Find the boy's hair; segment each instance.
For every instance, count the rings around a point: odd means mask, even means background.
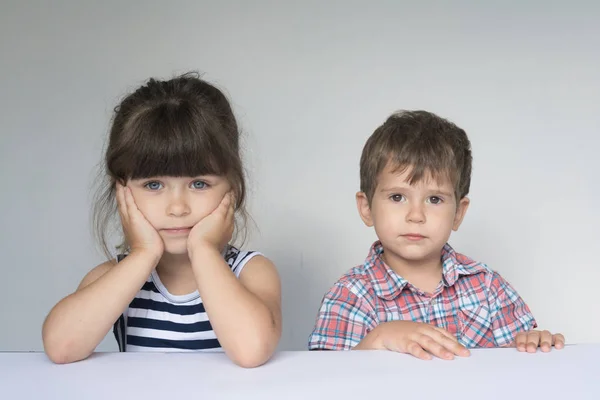
[[[409,183],[413,184],[425,178],[442,179],[450,179],[453,185],[457,202],[468,194],[470,185],[472,164],[471,145],[465,131],[447,120],[427,111],[400,111],[393,114],[379,127],[373,133],[364,146],[360,162],[360,190],[365,193],[370,205],[376,188],[379,175],[389,162],[396,173],[409,170]]]
[[[244,172],[241,159],[239,141],[240,134],[235,116],[225,95],[216,87],[201,79],[197,73],[189,73],[164,81],[151,78],[142,86],[125,97],[115,109],[104,159],[102,185],[98,188],[93,213],[93,226],[96,237],[106,255],[112,257],[108,244],[109,227],[117,214],[115,197],[116,181],[124,184],[127,180],[162,176],[182,177],[212,174],[227,177],[235,194],[236,208],[245,225],[247,215],[244,207],[246,191]],[[121,250],[127,250],[127,244],[123,243]]]

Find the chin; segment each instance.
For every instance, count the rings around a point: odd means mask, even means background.
[[[400,257],[405,260],[411,262],[422,262],[427,260],[431,258],[431,254],[400,254]]]
[[[170,243],[166,242],[165,245],[165,253],[171,254],[174,255],[183,255],[183,254],[187,255],[188,253],[187,246],[187,242],[185,241],[182,243]]]
[[[177,256],[186,255],[187,257],[188,253],[187,248],[185,249],[174,249],[166,248],[164,252],[169,254],[172,255],[179,255]]]
[[[396,256],[407,261],[416,262],[428,259],[432,257],[432,252],[428,249],[415,247],[411,248],[404,247],[400,248],[397,246],[390,246],[388,247],[384,245],[384,248],[388,251],[392,253]]]

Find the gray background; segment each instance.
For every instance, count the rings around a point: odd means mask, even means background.
[[[466,129],[472,140],[475,158],[471,207],[461,230],[450,240],[457,250],[488,264],[508,279],[528,302],[542,327],[564,332],[570,342],[600,342],[597,253],[599,221],[598,154],[600,119],[600,4],[591,2],[519,1],[487,2],[375,1],[218,1],[103,1],[14,2],[0,2],[0,170],[3,176],[0,203],[0,242],[2,277],[0,296],[0,350],[41,350],[40,328],[45,315],[60,298],[71,292],[89,269],[103,260],[89,236],[90,188],[108,128],[110,114],[120,97],[150,76],[166,78],[195,68],[228,92],[245,133],[245,158],[250,180],[250,211],[259,226],[248,246],[263,251],[280,269],[284,293],[284,332],[281,349],[304,349],[323,293],[345,271],[363,260],[375,235],[360,222],[353,197],[358,188],[358,161],[364,140],[393,110],[424,108],[447,117]],[[117,349],[110,337],[99,348],[103,350]]]

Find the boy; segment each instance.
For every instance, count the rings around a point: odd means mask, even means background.
[[[451,122],[425,111],[395,113],[367,139],[360,161],[360,191],[356,196],[359,214],[367,226],[374,227],[379,240],[373,244],[364,264],[354,268],[342,277],[324,297],[309,344],[311,350],[384,349],[411,354],[422,359],[430,359],[434,356],[446,359],[469,355],[468,348],[516,346],[519,351],[535,352],[538,347],[547,352],[554,345],[558,350],[564,346],[564,335],[533,331],[537,325],[528,307],[508,282],[486,266],[454,251],[447,242],[451,232],[458,229],[468,208],[472,158],[470,144],[465,132]]]

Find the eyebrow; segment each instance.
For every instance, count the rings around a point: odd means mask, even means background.
[[[395,186],[397,187],[382,188],[378,191],[383,192],[388,192],[401,191],[410,190],[410,188],[408,187],[399,187]]]

